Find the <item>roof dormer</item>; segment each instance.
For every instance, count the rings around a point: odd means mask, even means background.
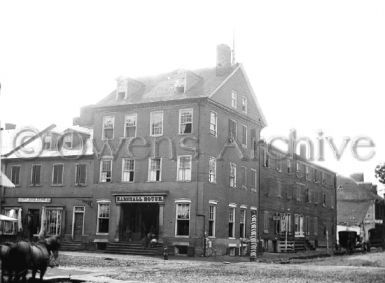
[[[128,86],[128,80],[121,77],[117,78],[117,85],[116,96],[116,100],[122,100],[127,98]]]

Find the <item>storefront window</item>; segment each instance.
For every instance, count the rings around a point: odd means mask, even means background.
[[[107,233],[109,232],[109,228],[110,208],[110,203],[98,203],[98,218],[97,229],[97,233]]]
[[[189,236],[189,232],[190,212],[190,203],[177,203],[176,206],[176,235],[179,236]]]
[[[60,235],[61,231],[62,215],[62,209],[60,208],[47,208],[46,211],[46,229],[47,235]]]

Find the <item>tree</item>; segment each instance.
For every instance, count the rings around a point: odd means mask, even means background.
[[[379,165],[377,165],[375,169],[375,176],[379,181],[380,183],[385,184],[385,163]]]

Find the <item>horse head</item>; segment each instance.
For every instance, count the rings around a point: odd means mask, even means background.
[[[58,266],[57,257],[58,259],[60,244],[60,237],[57,235],[55,235],[45,239],[44,242],[48,252],[49,252],[50,256],[49,266],[50,265],[52,267]]]

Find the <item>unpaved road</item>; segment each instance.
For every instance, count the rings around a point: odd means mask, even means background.
[[[245,262],[244,258],[242,262],[228,262],[229,257],[216,262],[194,258],[179,258],[171,257],[168,261],[158,258],[134,256],[70,252],[64,252],[60,255],[61,269],[76,270],[89,273],[88,282],[126,282],[130,281],[141,282],[270,282],[385,282],[385,253],[374,253],[349,256],[342,256],[311,260],[298,264],[272,264],[257,262]]]

